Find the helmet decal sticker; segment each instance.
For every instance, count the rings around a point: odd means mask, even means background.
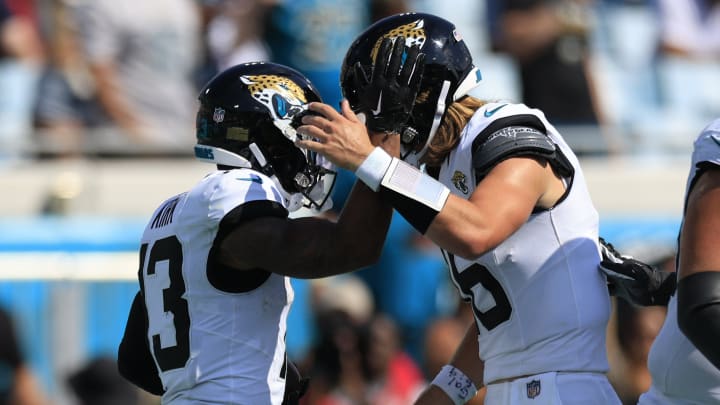
[[[248,90],[254,99],[265,106],[271,114],[274,120],[285,121],[289,123],[298,112],[305,110],[307,101],[305,94],[301,87],[290,79],[275,75],[244,75],[240,77],[242,82],[248,86]]]
[[[460,191],[464,194],[468,194],[469,190],[466,183],[466,178],[465,174],[460,171],[456,170],[453,175],[451,180],[454,186]]]
[[[243,142],[248,142],[250,138],[249,134],[249,130],[247,128],[235,127],[228,127],[226,134],[226,139],[231,140]]]
[[[422,48],[427,38],[424,26],[424,21],[422,18],[411,23],[405,24],[391,30],[387,33],[378,38],[371,52],[371,59],[374,63],[376,59],[380,44],[384,38],[395,38],[402,35],[405,39],[405,46],[410,47],[417,45]]]
[[[459,42],[463,40],[463,38],[461,34],[456,30],[453,30],[452,34],[456,42]]]
[[[213,116],[213,121],[217,123],[220,123],[224,121],[225,111],[223,108],[217,107],[214,109]]]

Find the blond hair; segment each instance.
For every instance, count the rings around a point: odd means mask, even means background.
[[[466,125],[477,110],[486,103],[486,102],[471,96],[464,96],[459,100],[452,103],[447,109],[440,125],[422,160],[428,167],[439,167],[459,141],[461,132]]]

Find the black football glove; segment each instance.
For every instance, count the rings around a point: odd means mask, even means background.
[[[309,378],[302,378],[295,364],[291,361],[287,360],[286,383],[282,405],[298,405],[300,399],[307,391],[309,384]]]
[[[639,306],[666,305],[675,290],[676,284],[676,273],[661,271],[645,263],[628,256],[624,256],[617,252],[613,245],[600,238],[602,257],[599,268],[607,277],[610,294],[617,296],[629,302]]]
[[[409,49],[403,62],[403,55],[405,48],[405,37],[397,37],[393,40],[389,38],[384,38],[379,47],[371,74],[370,80],[359,62],[354,65],[354,85],[358,95],[358,112],[363,113],[366,119],[366,126],[371,130],[377,132],[399,132],[409,119],[418,91],[424,68],[424,55],[416,44]]]

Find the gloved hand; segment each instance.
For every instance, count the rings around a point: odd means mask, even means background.
[[[613,245],[600,238],[602,258],[598,268],[607,276],[610,294],[617,296],[629,302],[639,306],[666,305],[670,297],[674,293],[676,284],[676,273],[661,271],[645,263],[628,256],[623,256],[615,249]]]
[[[405,56],[403,64],[403,56],[405,49],[405,37],[396,37],[393,45],[393,38],[384,38],[380,44],[372,70],[370,80],[359,62],[355,66],[354,84],[358,94],[359,112],[365,115],[365,122],[368,129],[377,132],[399,132],[409,119],[418,91],[424,68],[424,56],[417,45],[410,48]]]

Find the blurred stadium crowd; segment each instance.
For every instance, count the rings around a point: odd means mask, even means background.
[[[0,176],[19,177],[40,163],[51,168],[70,162],[131,162],[161,170],[164,162],[191,165],[197,90],[219,70],[240,62],[267,60],[293,66],[308,76],[329,104],[337,105],[341,97],[338,82],[341,59],[354,37],[377,18],[403,11],[428,11],[455,22],[476,59],[484,79],[476,94],[479,98],[517,100],[542,109],[583,159],[606,161],[627,156],[655,159],[688,155],[694,135],[720,112],[720,6],[717,0],[93,0],[0,0]],[[291,355],[313,382],[305,403],[327,405],[363,404],[406,405],[447,360],[473,317],[459,301],[438,251],[396,215],[379,265],[350,275],[311,282],[293,280],[297,297],[289,321],[288,346]],[[127,279],[85,282],[17,281],[7,273],[41,270],[35,261],[15,261],[18,267],[5,269],[0,278],[0,305],[7,309],[17,327],[0,328],[0,342],[15,336],[18,348],[10,363],[0,358],[0,364],[25,364],[38,381],[24,386],[46,398],[28,398],[26,403],[81,404],[152,403],[158,401],[129,390],[117,378],[112,360],[136,286],[133,262]],[[0,255],[37,252],[134,253],[148,211],[119,216],[97,209],[100,221],[81,217],[83,213],[67,207],[78,179],[61,177],[58,189],[43,190],[44,199],[35,214],[44,221],[18,219],[24,210],[3,209],[0,219]],[[664,318],[664,308],[636,308],[619,301],[609,331],[611,381],[625,402],[632,405],[650,383],[645,363],[649,347]],[[674,267],[672,246],[636,244],[635,256],[668,269]],[[33,205],[21,192],[3,189],[5,207]],[[339,209],[354,178],[344,172],[333,197]],[[0,405],[9,389],[6,369],[0,367]],[[117,205],[135,199],[114,194]],[[674,238],[677,223],[670,220],[670,239]],[[35,243],[52,233],[46,246]],[[83,230],[82,236],[68,231],[68,227]],[[53,237],[72,234],[70,240]],[[622,229],[613,233],[622,240]]]

